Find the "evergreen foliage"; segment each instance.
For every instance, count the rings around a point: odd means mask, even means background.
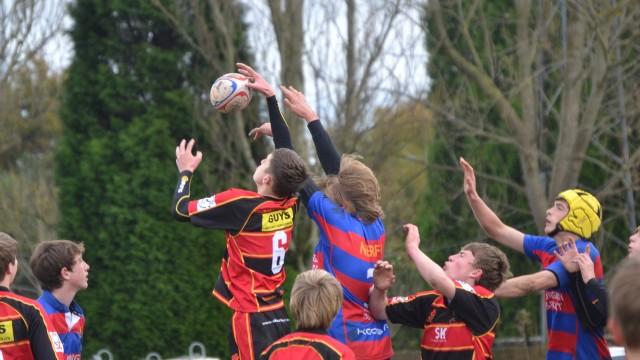
[[[204,343],[210,355],[227,357],[228,309],[209,294],[217,277],[224,248],[223,232],[198,229],[189,224],[175,222],[170,213],[171,196],[177,181],[174,148],[180,139],[195,137],[203,143],[208,137],[200,133],[195,103],[203,101],[201,93],[193,90],[206,72],[204,63],[151,2],[140,0],[117,0],[106,2],[79,0],[70,9],[75,23],[71,33],[75,46],[75,54],[65,86],[62,114],[64,133],[56,158],[57,180],[60,190],[61,221],[59,231],[62,237],[84,242],[86,249],[85,258],[91,266],[89,290],[79,293],[78,300],[87,315],[84,356],[90,356],[100,349],[107,348],[119,359],[140,358],[152,351],[168,356],[182,355],[193,340]],[[223,180],[226,174],[206,174],[208,168],[204,163],[215,161],[216,155],[207,152],[197,176]],[[191,194],[200,198],[216,188],[204,190],[202,181],[194,181]]]

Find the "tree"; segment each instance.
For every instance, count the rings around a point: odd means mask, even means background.
[[[62,75],[51,74],[46,62],[39,57],[35,57],[28,62],[13,68],[10,79],[2,89],[2,100],[6,106],[0,108],[0,141],[3,145],[0,154],[0,191],[3,195],[0,204],[0,229],[16,238],[20,246],[19,257],[21,268],[13,288],[22,294],[34,297],[40,293],[39,284],[32,274],[28,265],[31,252],[38,242],[57,238],[56,228],[58,217],[58,212],[52,162],[54,150],[61,132],[61,126],[58,114],[59,104],[58,99],[62,82]]]
[[[439,136],[430,147],[431,159],[428,198],[435,207],[423,210],[427,235],[446,234],[443,238],[456,235],[480,240],[485,236],[473,221],[461,193],[461,182],[457,162],[459,156],[469,157],[479,172],[481,191],[505,221],[527,232],[542,231],[546,209],[555,195],[565,188],[582,187],[597,194],[605,210],[605,227],[594,240],[607,264],[615,263],[624,253],[624,239],[628,234],[630,221],[626,215],[629,191],[637,192],[638,172],[624,170],[637,168],[640,149],[625,139],[637,130],[637,122],[628,121],[629,130],[624,134],[620,121],[614,120],[621,99],[614,90],[619,84],[633,92],[620,78],[637,78],[638,66],[630,51],[616,57],[616,45],[637,41],[635,22],[640,14],[631,2],[600,2],[582,1],[526,2],[472,1],[430,1],[426,9],[426,21],[429,37],[427,43],[430,53],[429,72],[434,80],[428,103],[434,113]],[[515,274],[534,271],[531,263],[512,261]],[[509,304],[504,306],[505,318],[515,316],[516,306]],[[528,299],[518,300],[517,306],[533,309],[534,304]],[[623,154],[623,143],[628,143],[628,156]],[[626,75],[614,77],[616,67]],[[633,102],[627,100],[622,103],[633,106]]]
[[[71,14],[75,23],[71,33],[75,47],[75,54],[66,83],[62,113],[64,135],[57,153],[57,180],[60,187],[61,224],[59,230],[63,237],[84,242],[87,249],[85,256],[91,267],[90,290],[79,294],[79,300],[88,314],[85,351],[88,355],[107,346],[118,358],[136,358],[154,350],[165,355],[177,355],[193,341],[202,341],[209,350],[226,351],[228,325],[225,307],[209,295],[224,251],[223,233],[208,232],[175,222],[170,215],[170,199],[176,180],[174,147],[181,138],[197,137],[206,159],[197,174],[211,183],[223,183],[224,174],[232,174],[235,170],[226,155],[206,150],[215,147],[199,119],[200,103],[207,101],[200,83],[204,73],[210,74],[205,56],[193,50],[157,6],[145,1],[125,1],[97,2],[80,0],[71,7]],[[192,188],[193,194],[207,194],[200,181]],[[224,173],[210,171],[225,164]],[[240,34],[234,41],[243,40]]]

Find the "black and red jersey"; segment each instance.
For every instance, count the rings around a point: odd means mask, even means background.
[[[253,191],[237,189],[230,189],[206,198],[195,200],[189,200],[189,185],[192,174],[188,171],[181,174],[174,199],[176,216],[190,220],[192,224],[207,228],[225,230],[226,242],[226,251],[221,264],[221,272],[213,292],[215,296],[233,310],[244,312],[260,312],[274,310],[284,306],[282,298],[283,292],[281,288],[285,280],[284,258],[291,242],[295,215],[297,208],[297,197],[281,198],[265,197]]]
[[[64,359],[63,346],[53,326],[40,305],[34,300],[14,294],[8,289],[0,286],[0,359],[29,360],[60,360]]]
[[[472,286],[460,281],[454,281],[456,286],[454,298],[449,302],[439,291],[425,291],[406,297],[395,297],[390,299],[386,309],[387,317],[391,322],[424,329],[421,345],[422,359],[437,360],[477,360],[493,358],[492,347],[495,336],[494,329],[500,314],[500,307],[493,293],[482,286]]]
[[[317,360],[355,360],[355,356],[352,350],[342,343],[327,335],[326,330],[302,330],[290,334],[283,337],[272,344],[262,353],[262,359],[267,360],[285,360],[294,359]]]

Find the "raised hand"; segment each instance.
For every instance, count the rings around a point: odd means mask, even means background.
[[[239,73],[248,77],[250,81],[247,84],[248,87],[256,91],[262,93],[266,97],[270,97],[275,95],[275,92],[271,85],[262,77],[262,75],[249,66],[245,64],[241,63],[236,63],[237,68]]]
[[[306,99],[305,95],[291,86],[287,87],[283,86],[280,86],[281,89],[285,98],[284,101],[285,105],[288,109],[299,117],[303,118],[305,121],[310,122],[318,119],[318,117],[314,110],[311,108]]]
[[[418,226],[411,224],[406,224],[402,227],[405,234],[405,245],[408,252],[412,250],[419,249],[420,240],[420,236]]]
[[[556,256],[561,262],[567,271],[572,272],[576,272],[581,269],[579,269],[579,265],[575,261],[578,256],[578,252],[574,241],[573,240],[569,242],[565,242],[559,246],[554,252]]]
[[[590,280],[595,278],[594,264],[590,256],[590,244],[587,245],[585,252],[579,254],[574,261],[579,266],[582,278],[584,283],[586,283]]]
[[[197,151],[196,155],[193,155],[192,151],[195,144],[195,139],[192,139],[188,142],[183,138],[176,148],[176,164],[180,173],[187,170],[193,172],[197,169],[202,159],[203,155],[200,151]]]
[[[460,157],[459,162],[464,174],[464,181],[463,185],[464,191],[466,195],[470,200],[478,198],[478,195],[476,189],[476,183],[475,172],[473,168],[464,158]]]
[[[252,138],[253,142],[259,138],[264,135],[264,136],[268,136],[273,137],[273,135],[270,123],[264,123],[261,125],[251,130],[248,135]]]
[[[375,265],[373,274],[374,278],[374,287],[379,290],[384,291],[388,290],[395,282],[395,275],[393,271],[393,267],[388,261],[378,260]]]

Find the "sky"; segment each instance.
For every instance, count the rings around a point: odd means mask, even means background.
[[[305,91],[310,102],[323,112],[331,114],[331,108],[339,99],[344,77],[343,40],[346,36],[346,7],[343,2],[305,1],[305,14],[314,14],[304,19],[306,51],[305,49]],[[383,106],[393,106],[398,100],[397,89],[401,90],[401,100],[406,100],[426,97],[430,82],[426,69],[428,58],[425,46],[424,32],[421,26],[421,5],[410,5],[416,1],[403,0],[404,11],[399,15],[385,44],[384,54],[381,58],[376,70],[372,74],[380,84],[381,90],[376,92],[374,103]],[[249,24],[248,39],[255,56],[256,64],[250,64],[263,74],[271,84],[279,85],[278,77],[280,70],[280,66],[275,35],[270,20],[270,12],[264,0],[238,0],[246,7],[246,23]],[[66,31],[72,27],[72,19],[66,14],[63,23],[63,31],[54,38],[44,49],[44,55],[54,72],[63,71],[71,63],[73,55],[73,45]],[[358,1],[357,26],[358,39],[362,42],[369,41],[376,28],[371,28],[371,24],[380,24],[385,20],[374,9],[386,6],[391,1],[383,0]],[[322,84],[314,83],[314,67],[322,71],[322,77],[328,80]],[[58,0],[44,0],[51,6],[62,4]],[[361,51],[366,52],[368,47],[362,47]],[[63,0],[67,5],[71,0]]]

